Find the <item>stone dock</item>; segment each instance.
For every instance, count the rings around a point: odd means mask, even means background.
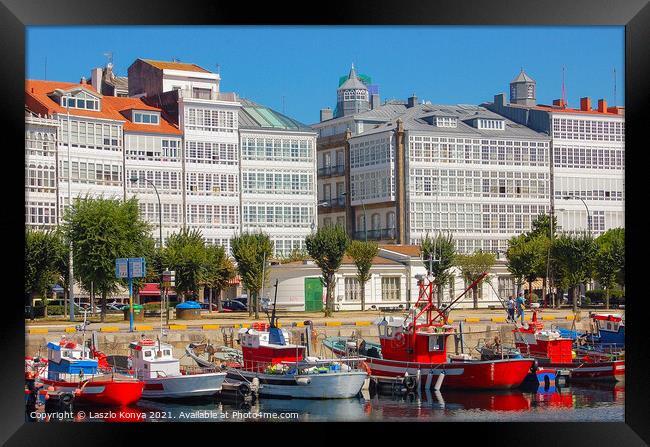
[[[189,330],[183,331],[165,330],[162,340],[173,347],[174,355],[185,364],[191,364],[190,360],[185,353],[185,347],[191,342],[209,341],[215,346],[221,346],[225,345],[237,348],[237,328],[222,328],[213,330]],[[467,324],[463,325],[464,353],[476,354],[475,346],[483,339],[492,340],[498,335],[504,344],[513,344],[512,324]],[[356,333],[370,341],[378,341],[377,328],[371,325],[364,326],[315,326],[312,341],[312,352],[319,356],[328,357],[332,354],[322,346],[322,340],[329,336],[349,336]],[[96,332],[99,349],[109,355],[128,355],[128,346],[131,341],[136,341],[143,335],[148,338],[155,339],[160,336],[160,330],[147,330],[130,333],[126,332]],[[52,333],[46,334],[28,333],[25,339],[25,351],[28,356],[47,355],[46,344],[50,341],[55,341],[64,335],[68,338],[80,343],[85,339],[83,333]],[[307,329],[296,327],[285,327],[290,335],[290,342],[299,344]],[[448,353],[460,352],[460,347],[451,338]],[[553,324],[558,327],[569,328],[573,325],[573,321],[559,321]],[[584,320],[576,324],[578,330],[586,329]],[[85,340],[89,340],[93,331],[86,331]],[[452,324],[458,332],[459,324]]]

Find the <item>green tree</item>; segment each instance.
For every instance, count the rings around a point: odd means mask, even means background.
[[[308,253],[320,268],[322,272],[321,280],[327,291],[326,298],[325,317],[331,316],[334,310],[334,301],[333,296],[335,284],[335,275],[341,264],[344,255],[350,245],[350,241],[343,227],[339,225],[319,228],[317,232],[311,235],[307,236],[305,241]]]
[[[624,278],[625,261],[624,252],[624,229],[618,228],[616,229],[611,229],[604,233],[595,240],[596,252],[594,259],[594,274],[595,278],[605,290],[605,300],[606,308],[609,309],[610,294],[611,290],[616,284],[620,282],[620,278]]]
[[[440,232],[435,238],[431,238],[427,233],[420,246],[424,264],[428,273],[434,276],[433,282],[436,287],[436,291],[438,307],[442,306],[442,294],[443,288],[449,281],[451,277],[450,269],[453,267],[455,258],[455,245],[451,233],[444,235]],[[428,262],[431,257],[432,262]]]
[[[550,226],[551,222],[550,215],[543,213],[537,216],[531,223],[531,230],[525,235],[529,238],[533,238],[541,236],[551,237],[551,230]],[[553,220],[553,237],[556,237],[557,219],[554,215]]]
[[[554,242],[552,249],[552,256],[555,266],[555,270],[560,278],[560,284],[564,287],[568,287],[571,291],[573,303],[573,311],[577,312],[576,287],[589,281],[592,276],[594,255],[596,254],[596,246],[594,240],[590,235],[584,234],[577,235],[561,234]]]
[[[227,286],[229,281],[234,277],[236,273],[234,263],[227,255],[224,247],[217,245],[208,245],[206,248],[205,284],[209,289],[208,309],[210,313],[212,310],[212,304],[216,296],[217,307],[219,311],[222,311],[221,292]]]
[[[186,298],[194,298],[205,275],[205,270],[207,255],[205,248],[205,243],[201,231],[197,229],[182,228],[179,232],[173,233],[168,237],[167,242],[162,259],[167,268],[176,272],[175,276],[176,292],[181,301],[185,301]]]
[[[32,305],[32,298],[40,296],[45,306],[47,306],[48,296],[53,286],[60,280],[57,268],[57,262],[61,253],[59,252],[61,244],[62,236],[59,231],[43,231],[31,229],[27,229],[25,235],[25,262],[24,266],[25,276],[24,281],[26,304]],[[67,249],[65,254],[67,257]]]
[[[273,243],[268,234],[262,233],[251,233],[245,232],[231,239],[231,246],[232,254],[237,264],[237,269],[244,287],[249,291],[249,298],[248,302],[249,312],[250,316],[254,310],[255,318],[259,319],[259,295],[260,291],[268,281],[269,275],[269,270],[266,266],[266,263],[273,253]]]
[[[484,252],[480,250],[470,255],[458,254],[455,257],[455,264],[460,268],[462,275],[466,281],[470,284],[477,280],[484,272],[488,272],[493,266],[496,261],[495,254]],[[487,276],[472,288],[473,302],[474,309],[478,309],[478,288],[487,278]]]
[[[529,300],[532,295],[532,282],[538,278],[546,276],[547,256],[550,242],[549,238],[542,233],[535,235],[524,234],[513,237],[509,240],[508,249],[506,253],[508,261],[507,268],[517,279],[518,292],[521,287],[522,279],[525,279],[529,285]]]
[[[86,198],[77,198],[70,208],[66,210],[63,227],[68,239],[72,241],[75,276],[79,278],[82,284],[88,284],[92,281],[95,289],[101,293],[101,322],[105,321],[106,307],[106,299],[108,295],[117,292],[119,284],[126,284],[115,277],[115,262],[117,258],[139,257],[143,252],[149,238],[150,226],[140,218],[137,199],[133,198],[126,201],[110,198]]]
[[[365,286],[367,282],[371,277],[370,271],[373,259],[378,253],[379,247],[377,243],[372,241],[355,241],[357,240],[351,242],[347,250],[347,254],[352,258],[357,270],[356,278],[360,285],[361,301],[361,310],[365,312]]]

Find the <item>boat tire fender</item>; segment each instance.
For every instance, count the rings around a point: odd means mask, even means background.
[[[59,397],[59,401],[61,405],[68,406],[72,403],[73,399],[73,395],[69,393],[62,393]]]
[[[403,382],[405,387],[410,391],[415,389],[416,385],[416,378],[413,376],[405,376]]]
[[[238,391],[241,396],[245,397],[250,395],[251,393],[251,388],[249,384],[245,382],[242,382],[238,387]]]
[[[532,366],[531,365],[531,370],[534,374],[539,369],[539,365],[537,360],[534,360]]]

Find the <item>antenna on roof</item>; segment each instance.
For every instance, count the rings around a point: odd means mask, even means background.
[[[172,57],[172,62],[176,63],[181,61],[180,60],[180,59],[176,57]]]
[[[109,51],[102,54],[107,58],[107,65],[110,64],[112,64],[113,60],[113,53]]]
[[[216,63],[216,70],[217,74],[220,74],[220,64],[218,63]]]
[[[45,68],[44,66],[45,70],[44,79],[47,80],[47,56],[45,56]]]
[[[282,99],[282,113],[285,114],[285,97],[283,94]]]
[[[614,87],[614,105],[616,108],[617,104],[617,100],[616,81],[616,70],[617,69],[613,68]]]
[[[567,107],[568,105],[566,99],[565,77],[565,66],[563,66],[562,69],[562,98],[564,106]]]

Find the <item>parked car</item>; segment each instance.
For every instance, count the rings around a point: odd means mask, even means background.
[[[245,311],[247,310],[246,306],[239,301],[233,300],[226,300],[228,301],[223,301],[222,306],[225,312],[226,311]]]
[[[107,304],[107,311],[110,312],[122,312],[125,306],[126,308],[127,306],[128,305],[114,302]]]
[[[564,293],[563,295],[562,302],[564,304],[572,304],[571,298],[570,298],[568,293]],[[577,299],[577,305],[580,306],[582,302],[585,297],[585,295],[579,295]]]
[[[214,303],[207,303],[201,302],[203,303],[200,303],[202,311],[203,310],[208,310],[211,308],[212,311],[216,311],[218,310],[218,306]]]
[[[248,298],[246,294],[244,294],[236,298],[234,298],[234,301],[236,301],[240,302],[245,306],[249,305],[248,304]]]

